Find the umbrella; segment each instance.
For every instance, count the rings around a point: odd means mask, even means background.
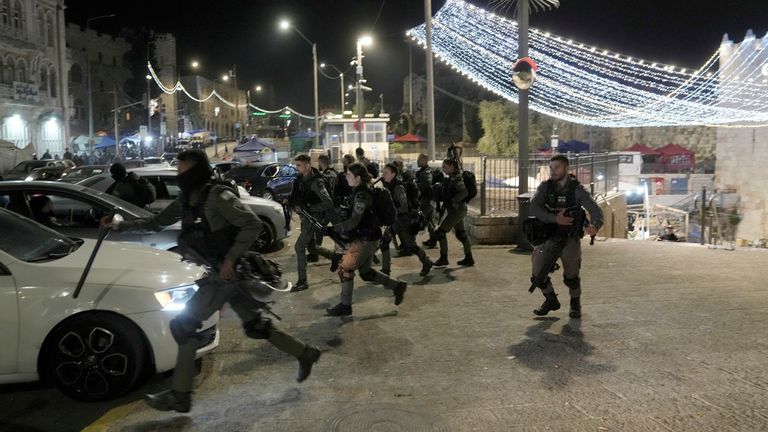
[[[267,147],[272,150],[276,149],[275,148],[274,144],[261,140],[255,137],[253,137],[248,141],[235,147],[234,152],[249,152],[260,151]]]

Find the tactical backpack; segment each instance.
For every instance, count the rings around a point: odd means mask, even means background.
[[[467,192],[467,197],[463,201],[468,204],[471,200],[477,196],[477,189],[476,178],[473,172],[465,170],[462,172],[462,176]]]
[[[396,221],[397,213],[392,197],[388,189],[381,187],[373,187],[372,190],[373,199],[372,212],[376,217],[379,226],[387,226],[391,225]]]
[[[418,187],[414,181],[403,181],[402,183],[405,189],[409,208],[409,211],[412,212],[419,209],[420,203],[419,204],[420,193]]]

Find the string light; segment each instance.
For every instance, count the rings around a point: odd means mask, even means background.
[[[726,42],[700,68],[691,70],[616,53],[583,44],[532,28],[530,32],[530,53],[540,66],[536,84],[530,91],[530,105],[533,110],[571,122],[607,127],[709,125],[752,126],[768,122],[768,87],[760,75],[760,62],[768,58],[767,43],[758,44],[748,37],[737,48]],[[517,90],[511,80],[511,66],[516,60],[518,33],[517,23],[468,4],[461,0],[449,0],[433,18],[433,52],[436,58],[477,84],[509,100],[517,101]],[[425,45],[424,25],[408,30],[407,35],[421,46]],[[743,80],[732,77],[747,75]]]

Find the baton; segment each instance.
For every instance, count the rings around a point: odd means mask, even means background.
[[[106,229],[99,227],[99,233],[97,239],[96,244],[91,254],[83,272],[79,280],[73,293],[73,298],[78,298],[85,281],[89,273],[93,263],[103,241],[109,233],[110,229]],[[114,208],[110,214],[110,220],[112,220],[117,212]]]

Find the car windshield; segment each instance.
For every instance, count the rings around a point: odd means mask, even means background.
[[[36,262],[56,259],[64,257],[75,251],[83,244],[82,240],[69,238],[40,224],[4,209],[0,209],[0,249],[18,259],[27,262]]]
[[[147,217],[151,217],[152,213],[129,202],[123,200],[113,195],[91,189],[86,187],[82,190],[89,195],[96,196],[105,201],[112,207],[123,209],[131,214],[142,218]],[[109,181],[113,181],[110,177]]]

